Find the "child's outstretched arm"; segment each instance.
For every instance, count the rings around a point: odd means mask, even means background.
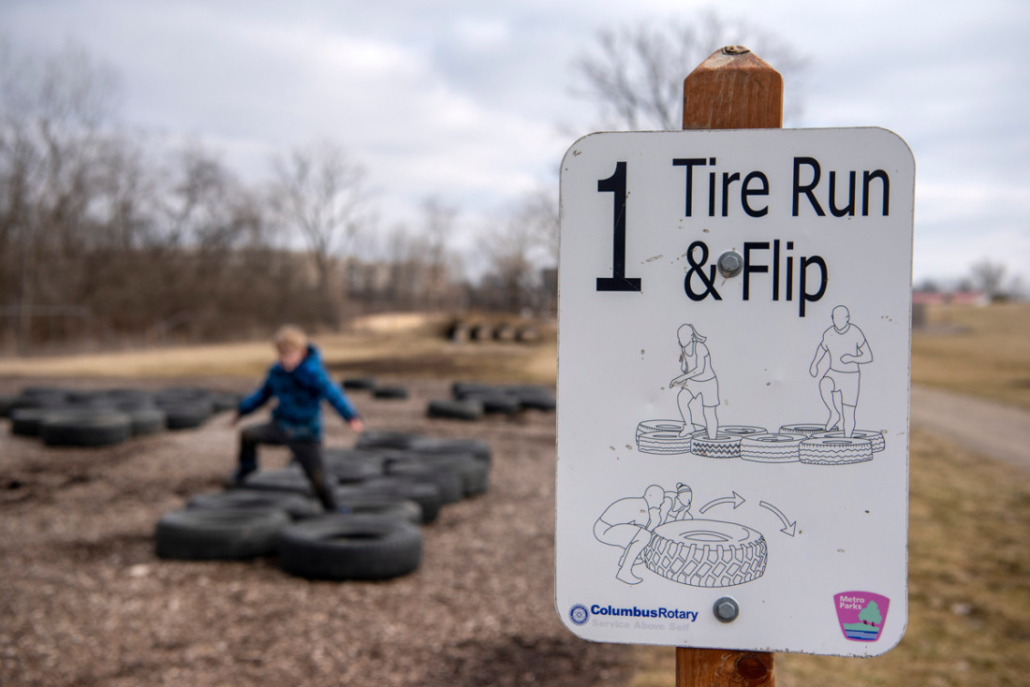
[[[241,401],[237,409],[237,419],[255,411],[265,404],[272,397],[272,389],[270,380],[267,376],[261,387],[257,389]]]
[[[319,384],[326,399],[330,404],[355,432],[361,432],[364,428],[363,420],[355,407],[338,384],[334,382],[323,367],[319,372]]]

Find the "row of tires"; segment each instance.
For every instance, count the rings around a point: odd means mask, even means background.
[[[467,382],[454,382],[452,386],[452,398],[432,400],[427,404],[427,416],[433,418],[454,419],[470,421],[478,420],[488,415],[513,416],[524,410],[533,410],[552,412],[556,409],[556,400],[552,392],[546,387],[529,385],[495,385]]]
[[[865,462],[873,459],[873,454],[885,450],[885,440],[882,433],[870,430],[854,430],[849,438],[840,430],[827,431],[823,425],[808,423],[786,424],[773,433],[762,427],[743,425],[720,426],[715,437],[709,437],[704,429],[682,436],[684,422],[672,420],[649,420],[639,423],[636,433],[637,448],[642,452],[652,454],[690,454],[717,459],[740,459],[753,462],[772,463],[798,462],[812,464],[835,465]]]
[[[326,475],[342,514],[325,514],[320,503],[314,499],[309,481],[297,467],[249,475],[242,487],[219,493],[198,495],[189,501],[186,510],[168,514],[159,521],[155,536],[158,557],[193,560],[233,560],[275,554],[285,572],[313,579],[387,579],[415,571],[421,558],[422,540],[419,525],[435,522],[444,506],[487,492],[492,451],[486,442],[467,439],[435,439],[408,433],[367,431],[353,448],[324,450]]]
[[[409,398],[409,393],[406,387],[398,385],[380,385],[374,377],[351,377],[341,379],[340,383],[343,389],[352,392],[356,391],[367,392],[374,398],[388,400],[401,400]]]
[[[98,391],[78,391],[44,387],[29,387],[14,397],[0,397],[0,415],[10,417],[12,434],[40,438],[45,445],[95,447],[115,445],[132,437],[164,431],[199,427],[217,413],[236,408],[239,402],[239,396],[195,388],[173,388],[152,392],[130,389],[114,389]]]

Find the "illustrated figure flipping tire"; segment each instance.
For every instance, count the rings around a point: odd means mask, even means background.
[[[851,438],[856,425],[855,418],[860,388],[860,365],[873,362],[873,357],[870,346],[861,330],[850,322],[850,313],[844,305],[837,305],[832,312],[833,326],[825,330],[810,367],[810,376],[817,377],[822,358],[829,356],[829,366],[820,380],[819,385],[821,397],[829,412],[829,417],[825,426],[827,431],[841,429],[845,438]]]
[[[594,524],[594,534],[596,539],[602,543],[624,549],[616,576],[622,582],[633,585],[640,583],[642,579],[636,576],[632,571],[633,566],[638,562],[638,558],[651,539],[651,532],[661,521],[661,509],[666,496],[664,489],[658,485],[651,485],[645,491],[642,497],[623,498],[611,504]]]
[[[709,439],[715,439],[718,433],[718,420],[716,408],[720,403],[718,382],[705,341],[706,337],[700,335],[692,324],[683,324],[676,333],[681,347],[680,363],[682,374],[670,381],[670,388],[681,387],[677,397],[677,402],[684,424],[679,436],[685,437],[700,429],[704,430]],[[695,421],[699,417],[705,421],[703,425]]]

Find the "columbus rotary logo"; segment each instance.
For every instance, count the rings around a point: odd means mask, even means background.
[[[589,620],[589,613],[586,607],[581,604],[577,604],[572,606],[569,613],[569,617],[572,622],[577,625],[583,625]]]

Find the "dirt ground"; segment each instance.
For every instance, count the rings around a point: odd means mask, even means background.
[[[438,436],[483,438],[491,443],[494,459],[489,493],[445,508],[436,524],[425,527],[423,563],[415,574],[388,582],[353,583],[311,582],[281,573],[273,559],[231,563],[161,561],[154,556],[153,532],[160,515],[181,508],[189,496],[217,489],[234,462],[235,432],[224,414],[200,429],[140,438],[110,449],[50,449],[33,440],[11,436],[4,421],[0,430],[0,686],[233,685],[625,685],[630,649],[580,641],[561,626],[553,606],[554,415],[532,411],[518,418],[466,423],[424,418],[426,400],[448,395],[448,381],[410,381],[411,399],[393,402],[352,394],[372,429],[400,429]],[[103,388],[112,382],[0,378],[0,394],[12,394],[25,385]],[[327,420],[327,445],[349,446],[354,438],[337,418]],[[196,382],[212,388],[245,392],[247,380],[224,378]],[[283,450],[265,449],[262,466],[274,469],[288,460]],[[169,385],[167,379],[134,384],[152,389]]]

